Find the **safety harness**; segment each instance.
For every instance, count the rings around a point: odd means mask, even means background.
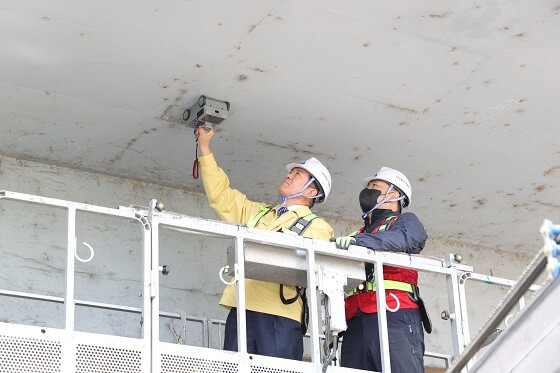
[[[366,262],[366,278],[367,280],[346,294],[349,296],[359,293],[372,291],[376,291],[376,282],[373,271],[374,267],[370,264]],[[384,280],[384,286],[386,290],[400,290],[411,293],[414,293],[414,284],[391,280]],[[397,220],[400,215],[393,215],[385,218],[369,233],[373,234],[382,231],[388,230]],[[364,225],[357,233],[363,233],[365,229]]]
[[[413,293],[415,285],[408,283],[398,281],[390,280],[384,280],[383,282],[385,290],[401,290],[409,293]],[[353,295],[357,293],[376,291],[376,281],[375,279],[372,281],[366,281],[358,286],[358,287],[347,293],[347,297]]]
[[[414,284],[399,281],[383,279],[383,283],[385,290],[398,290],[405,291],[411,300],[418,304],[420,312],[422,323],[427,333],[430,334],[432,330],[432,325],[424,303],[419,293],[419,287]],[[376,291],[376,281],[374,273],[374,266],[370,263],[365,263],[366,277],[366,281],[361,284],[346,295],[349,296],[359,293]],[[400,215],[392,215],[383,219],[370,233],[375,233],[387,230],[395,223]],[[357,233],[362,233],[365,229],[364,225]]]
[[[301,297],[303,304],[301,325],[302,329],[302,334],[306,335],[309,319],[309,312],[307,304],[306,292],[306,288],[296,286],[296,294],[293,298],[287,299],[285,298],[283,289],[284,285],[280,283],[279,295],[283,304],[287,305],[292,304],[297,301],[298,297]],[[309,226],[312,221],[313,220],[318,217],[315,213],[311,213],[302,217],[301,217],[288,228],[283,228],[278,231],[283,232],[290,231],[295,233],[298,235],[302,235]],[[273,206],[267,206],[265,207],[261,206],[259,213],[249,219],[246,226],[249,228],[254,228],[260,220],[264,216],[273,209]]]

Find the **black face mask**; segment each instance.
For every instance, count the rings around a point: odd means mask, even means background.
[[[363,212],[365,213],[369,211],[377,204],[377,200],[380,195],[382,194],[380,190],[364,188],[360,193],[359,198],[360,206]]]

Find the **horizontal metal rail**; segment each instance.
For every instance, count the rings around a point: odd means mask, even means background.
[[[426,258],[399,253],[395,253],[383,251],[377,251],[354,245],[350,246],[348,250],[337,250],[335,244],[328,241],[288,235],[276,232],[264,231],[260,229],[248,228],[234,224],[197,218],[181,215],[175,215],[171,217],[162,214],[158,216],[160,228],[169,228],[182,229],[186,232],[196,234],[216,234],[222,237],[229,238],[242,237],[246,241],[295,250],[311,250],[318,254],[339,258],[353,259],[357,261],[374,262],[382,262],[387,265],[402,267],[450,275],[456,272],[454,268],[445,267],[442,260]]]
[[[475,281],[493,285],[501,285],[511,287],[515,286],[517,282],[513,280],[506,279],[493,276],[485,275],[472,272],[466,272],[461,278],[461,282],[465,282],[467,279],[471,279]],[[531,285],[527,290],[533,291],[537,291],[541,289],[541,285]]]
[[[83,211],[132,219],[139,220],[139,218],[133,210],[127,210],[110,208],[62,200],[25,194],[21,193],[6,191],[0,191],[0,199],[12,200],[45,205],[62,208],[70,209],[74,209],[78,211]]]

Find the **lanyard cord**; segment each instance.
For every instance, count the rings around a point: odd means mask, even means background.
[[[195,159],[193,163],[192,173],[193,179],[198,179],[199,175],[198,166],[199,166],[198,157],[198,144],[197,142],[195,149]]]

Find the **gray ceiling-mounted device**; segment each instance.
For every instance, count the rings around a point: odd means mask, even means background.
[[[183,120],[187,121],[187,125],[196,128],[204,124],[206,130],[208,130],[214,126],[220,124],[225,119],[226,119],[229,112],[230,104],[226,101],[221,101],[202,95],[198,100],[191,108],[184,111],[183,116]]]

